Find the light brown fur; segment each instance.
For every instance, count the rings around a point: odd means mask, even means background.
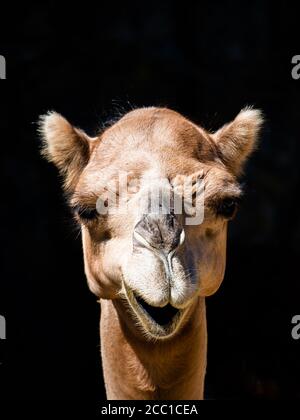
[[[242,193],[236,178],[241,172],[246,159],[253,150],[262,121],[260,111],[249,109],[242,110],[234,121],[212,134],[168,108],[141,108],[130,112],[94,139],[72,126],[62,116],[51,112],[41,119],[41,131],[44,141],[44,153],[59,169],[63,175],[72,208],[95,208],[97,198],[106,199],[120,171],[129,172],[129,179],[138,179],[138,186],[130,189],[127,202],[128,210],[126,215],[111,214],[87,221],[78,216],[82,229],[85,270],[90,289],[101,299],[101,349],[105,383],[108,399],[203,399],[207,340],[205,306],[205,297],[215,293],[223,279],[226,260],[226,241],[228,220],[218,214],[218,206],[226,197],[235,199]],[[184,230],[185,238],[172,257],[172,277],[168,277],[164,266],[154,250],[136,245],[134,235],[141,217],[137,210],[137,200],[141,198],[143,188],[161,178],[167,178],[173,188],[181,188],[185,176],[203,179],[205,187],[205,216],[202,224],[188,227],[180,215],[178,221]],[[136,295],[153,307],[164,307],[167,303],[178,309],[180,315],[168,329],[161,328],[144,315],[136,301]]]

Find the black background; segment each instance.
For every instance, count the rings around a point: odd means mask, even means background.
[[[168,105],[209,129],[215,129],[235,116],[244,105],[251,104],[264,110],[266,122],[259,148],[247,167],[245,203],[230,228],[226,277],[220,291],[208,301],[209,348],[206,396],[213,399],[255,399],[300,398],[300,342],[291,339],[291,318],[300,312],[299,257],[300,223],[297,204],[299,188],[299,128],[300,82],[291,78],[291,58],[300,52],[297,10],[286,2],[256,1],[247,2],[169,1],[161,2],[89,2],[65,5],[52,1],[9,4],[0,6],[0,53],[7,59],[7,80],[0,80],[1,194],[0,314],[7,319],[7,340],[0,342],[0,398],[21,399],[75,400],[104,398],[100,364],[98,328],[99,306],[87,287],[83,271],[80,236],[74,226],[62,195],[56,170],[40,158],[36,124],[39,114],[53,108],[92,135],[108,119],[133,107],[145,105]]]

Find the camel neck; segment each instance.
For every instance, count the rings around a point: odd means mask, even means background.
[[[205,302],[203,298],[198,298],[194,305],[192,314],[176,335],[167,340],[151,341],[145,338],[141,332],[130,327],[133,323],[128,320],[129,315],[121,301],[101,300],[101,348],[104,376],[108,399],[203,399],[203,384],[205,375],[207,342],[206,325]]]

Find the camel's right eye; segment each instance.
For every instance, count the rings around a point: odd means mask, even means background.
[[[98,214],[96,207],[90,207],[92,208],[77,206],[73,208],[73,210],[74,214],[84,221],[89,221],[93,220],[97,218]]]

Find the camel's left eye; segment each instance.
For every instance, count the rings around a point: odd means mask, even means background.
[[[237,198],[224,198],[219,204],[217,210],[217,214],[227,219],[231,219],[235,216],[237,209],[238,205],[238,201]]]
[[[74,209],[73,207],[73,212],[81,219],[88,221],[94,220],[97,217],[98,213],[96,208],[94,207],[89,208],[85,207],[77,206]]]

